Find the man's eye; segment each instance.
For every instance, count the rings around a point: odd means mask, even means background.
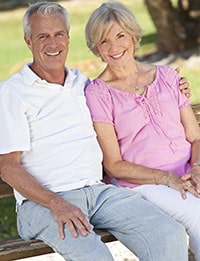
[[[64,33],[58,33],[57,36],[59,37],[63,37],[64,35]]]
[[[40,41],[41,40],[46,38],[46,36],[44,35],[40,35],[42,36],[39,36]]]

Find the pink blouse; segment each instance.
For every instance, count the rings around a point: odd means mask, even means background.
[[[146,96],[141,96],[137,94],[124,92],[111,87],[99,79],[94,79],[87,87],[85,91],[87,102],[94,122],[102,122],[114,125],[121,152],[121,156],[123,160],[153,168],[176,172],[180,176],[189,171],[190,167],[189,161],[191,154],[191,144],[186,141],[184,129],[181,123],[180,116],[180,111],[191,102],[181,92],[179,88],[179,75],[170,67],[161,65],[157,67],[157,74],[155,79],[152,83],[148,85]],[[123,186],[135,187],[138,184],[130,184],[122,180],[113,179],[111,182]]]

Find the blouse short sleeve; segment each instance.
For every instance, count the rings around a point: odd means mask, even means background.
[[[173,97],[177,102],[179,110],[181,110],[186,106],[191,103],[189,99],[182,93],[179,86],[180,76],[174,69],[168,66],[158,66],[159,72],[159,80],[162,81],[163,79],[163,86],[170,88],[173,95]]]
[[[113,109],[112,98],[110,94],[109,90],[103,82],[97,79],[95,79],[86,87],[85,92],[87,104],[90,110],[91,115],[93,122],[101,122],[113,124]]]

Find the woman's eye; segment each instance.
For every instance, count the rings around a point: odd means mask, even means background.
[[[122,38],[126,36],[124,34],[120,34],[119,37],[120,38]]]
[[[100,44],[104,44],[108,41],[104,40],[100,42],[102,43]]]

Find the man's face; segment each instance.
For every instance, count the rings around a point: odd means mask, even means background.
[[[69,42],[69,38],[66,23],[64,17],[60,14],[45,15],[41,15],[33,14],[31,18],[31,38],[24,37],[26,42],[33,55],[33,61],[32,68],[41,75],[41,71],[49,73],[52,71],[60,70],[61,69],[63,70],[65,63],[68,51]]]

